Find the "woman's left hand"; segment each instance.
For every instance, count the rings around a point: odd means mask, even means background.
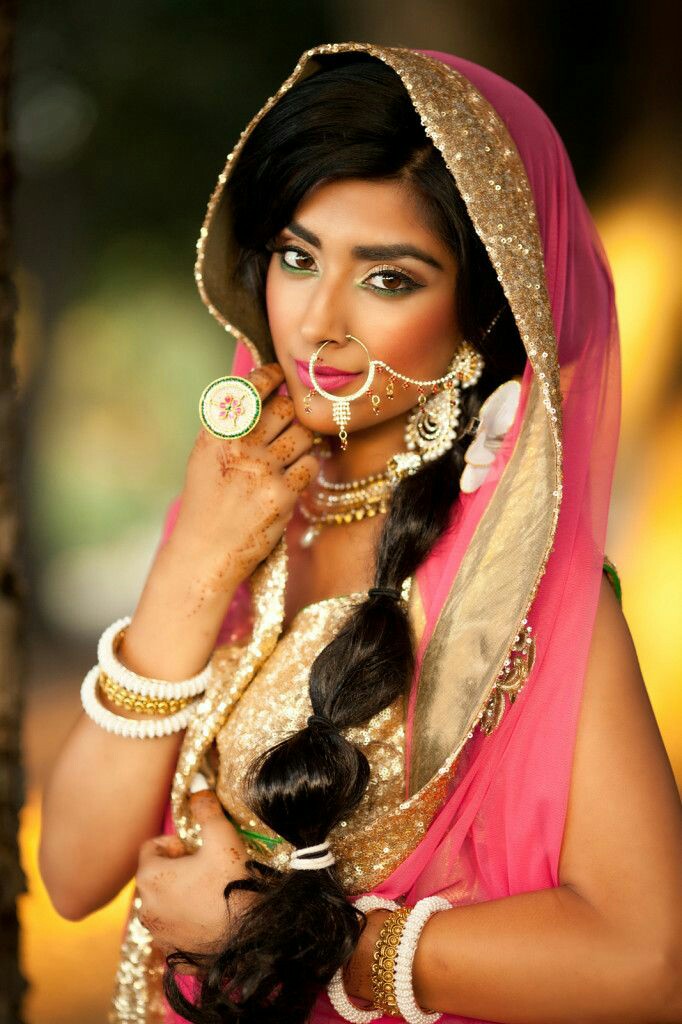
[[[236,892],[226,901],[223,894],[226,886],[232,880],[246,877],[245,863],[248,857],[243,841],[233,825],[227,818],[215,794],[210,790],[203,790],[190,796],[192,811],[201,828],[202,845],[196,852],[188,853],[178,835],[164,835],[147,840],[141,847],[136,882],[142,906],[139,918],[151,933],[157,947],[165,955],[178,950],[194,953],[210,954],[220,951],[235,919],[253,898],[253,893]]]

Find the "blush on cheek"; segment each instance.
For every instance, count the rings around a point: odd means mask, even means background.
[[[419,379],[429,379],[440,373],[455,350],[456,344],[455,322],[451,301],[439,303],[432,303],[404,320],[391,336],[390,354],[385,357],[387,362],[400,371]]]
[[[266,277],[265,291],[266,311],[271,335],[276,349],[278,339],[287,337],[289,324],[292,318],[293,308],[292,303],[285,300],[285,296],[281,284],[272,270],[272,261]]]

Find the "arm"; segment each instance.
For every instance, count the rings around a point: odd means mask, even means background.
[[[238,584],[247,578],[279,541],[299,495],[317,473],[318,463],[310,453],[313,433],[294,420],[292,399],[274,394],[284,375],[275,363],[253,370],[249,377],[265,401],[258,425],[241,439],[222,441],[201,428],[188,463],[178,520],[169,541],[160,549],[118,654],[125,665],[142,675],[171,681],[186,678],[201,670],[211,655],[223,618]],[[181,741],[181,734],[146,740],[121,738],[102,730],[82,714],[64,745],[45,792],[39,858],[43,881],[58,912],[75,920],[107,903],[134,874],[141,844],[159,832]]]
[[[39,859],[42,878],[58,912],[75,921],[107,903],[134,874],[141,844],[159,832],[183,733],[149,740],[129,740],[103,731],[82,712],[64,745],[44,793]],[[187,574],[187,549],[173,536],[158,552],[131,623],[118,653],[122,662],[139,674],[171,680],[186,678],[200,671],[209,657],[236,585],[214,590],[203,583],[208,576],[193,559],[194,575]]]
[[[676,786],[644,684],[628,628],[609,584],[602,583],[581,708],[559,876],[560,887],[452,909],[432,916],[422,933],[415,958],[413,980],[417,1001],[425,1008],[511,1024],[594,1024],[613,1021],[622,1024],[682,1021],[682,817]],[[371,1000],[371,954],[385,913],[372,913],[348,972],[348,992]]]

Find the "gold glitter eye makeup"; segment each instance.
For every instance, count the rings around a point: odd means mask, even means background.
[[[375,268],[366,278],[362,285],[364,287],[368,287],[375,292],[381,294],[394,294],[399,295],[413,292],[423,287],[402,271],[397,268],[388,265]],[[403,286],[399,288],[388,288],[367,284],[374,277],[392,278],[397,281],[402,282]]]
[[[417,290],[424,287],[413,280],[409,275],[395,267],[388,265],[384,265],[372,270],[359,285],[381,295],[403,295]],[[279,245],[270,244],[266,245],[267,251],[280,255],[280,266],[288,272],[305,274],[313,272],[313,267],[301,267],[287,261],[286,254],[293,253],[295,258],[307,259],[314,262],[314,258],[304,250],[294,245],[287,244]],[[376,277],[389,278],[402,284],[400,288],[383,287],[367,283]]]

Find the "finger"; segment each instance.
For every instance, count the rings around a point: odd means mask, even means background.
[[[199,824],[204,842],[201,848],[211,853],[219,852],[222,859],[227,853],[229,861],[234,864],[243,863],[247,858],[246,852],[243,841],[234,825],[227,817],[218,799],[213,791],[206,790],[190,795],[190,804],[195,820]]]
[[[156,841],[158,837],[154,837],[143,842],[139,849],[138,862],[138,872],[149,863],[149,861],[157,855],[156,846]]]
[[[156,856],[171,858],[175,858],[189,855],[187,850],[183,842],[176,834],[159,836],[154,839],[154,848]]]
[[[262,400],[263,401],[283,383],[284,377],[283,371],[278,363],[267,363],[255,368],[247,375],[247,379],[255,386]]]
[[[265,404],[259,421],[256,427],[243,438],[246,444],[258,444],[267,445],[291,424],[295,416],[295,411],[292,399],[284,395],[273,395]]]
[[[294,423],[281,433],[269,446],[268,452],[281,467],[290,466],[293,462],[312,448],[314,435],[312,431],[298,422]]]
[[[138,873],[141,873],[151,867],[160,856],[165,858],[182,856],[188,853],[184,845],[176,834],[153,837],[147,840],[141,845],[138,858]]]
[[[299,458],[286,469],[283,475],[285,482],[289,489],[297,493],[303,492],[318,475],[320,464],[319,459],[309,452]]]
[[[205,789],[190,795],[189,802],[195,821],[199,824],[202,834],[205,838],[213,837],[224,841],[226,837],[231,836],[233,827],[227,818],[221,804],[213,790]]]

